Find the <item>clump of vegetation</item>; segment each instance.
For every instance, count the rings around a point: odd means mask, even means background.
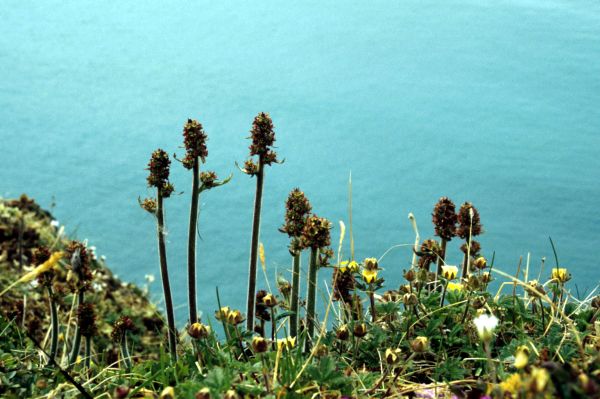
[[[303,192],[295,188],[287,199],[285,220],[281,231],[290,236],[291,285],[283,275],[277,277],[278,292],[272,291],[268,281],[257,291],[256,268],[258,260],[267,268],[263,247],[258,243],[264,166],[277,162],[273,124],[268,114],[260,113],[253,122],[250,156],[258,156],[258,163],[248,160],[242,171],[257,178],[250,256],[247,314],[221,303],[217,292],[216,323],[198,320],[195,296],[195,242],[198,196],[204,187],[222,185],[213,172],[201,172],[199,168],[207,155],[204,131],[199,123],[190,119],[183,128],[187,154],[181,163],[193,172],[188,256],[189,322],[181,331],[176,327],[170,293],[164,236],[163,200],[172,194],[168,153],[159,149],[152,154],[148,183],[158,195],[139,202],[142,207],[156,217],[160,266],[167,318],[166,330],[143,293],[129,285],[125,292],[85,242],[69,241],[52,224],[52,217],[27,198],[0,202],[0,279],[4,287],[0,293],[3,315],[0,319],[0,394],[4,397],[51,397],[176,398],[260,398],[300,397],[341,398],[379,397],[416,398],[580,398],[600,396],[600,296],[574,297],[567,286],[572,275],[559,261],[552,241],[555,264],[551,271],[537,270],[529,262],[511,275],[494,266],[494,255],[488,258],[475,237],[483,233],[480,214],[472,203],[465,202],[457,212],[453,201],[443,196],[433,208],[432,221],[436,237],[421,241],[414,215],[408,215],[416,235],[400,287],[387,287],[385,277],[397,273],[384,257],[354,258],[351,221],[349,257],[346,253],[346,225],[341,221],[336,255],[331,248],[331,222],[315,215]],[[324,302],[317,307],[318,269],[332,269],[331,291],[323,291]],[[447,264],[448,242],[455,237],[462,239],[462,265]],[[310,248],[305,302],[299,298],[301,253]],[[85,356],[80,355],[81,337],[85,338]]]

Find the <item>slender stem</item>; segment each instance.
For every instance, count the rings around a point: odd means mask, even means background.
[[[376,309],[375,307],[374,294],[373,290],[371,289],[368,294],[369,296],[370,301],[371,319],[372,322],[375,322],[377,318]]]
[[[437,284],[438,279],[442,272],[442,267],[444,264],[445,260],[445,256],[447,244],[446,240],[442,238],[441,241],[441,252],[438,257],[436,275],[435,277],[436,283],[435,282],[436,290],[438,289]]]
[[[271,339],[273,343],[273,349],[277,348],[276,347],[276,343],[275,339],[276,333],[276,324],[274,307],[272,307],[270,308],[271,314]]]
[[[188,240],[188,278],[189,312],[189,321],[190,325],[198,321],[197,316],[196,289],[196,234],[198,214],[199,190],[199,159],[197,156],[193,165],[192,193],[190,210]]]
[[[447,292],[447,288],[449,283],[448,279],[443,286],[443,290],[440,302],[440,307],[442,307],[444,303],[446,294]]]
[[[290,309],[294,314],[290,316],[290,337],[297,337],[299,314],[298,316],[299,308],[299,300],[300,278],[300,251],[294,255],[293,261],[291,303]]]
[[[49,285],[47,288],[49,298],[49,302],[51,313],[51,343],[49,356],[54,359],[56,356],[58,346],[59,324],[58,317],[57,308],[52,289]]]
[[[69,359],[69,364],[73,365],[76,361],[79,354],[81,342],[81,330],[78,324],[76,326],[74,340]],[[80,289],[78,292],[78,306],[84,303],[84,291]]]
[[[127,334],[125,331],[121,339],[121,349],[123,361],[127,370],[130,370],[132,366],[131,361],[130,354],[128,349]]]
[[[90,336],[86,336],[85,339],[85,366],[88,370],[90,368],[91,358],[91,353],[92,337]]]
[[[315,324],[316,293],[317,260],[318,250],[319,249],[311,248],[311,253],[309,266],[308,285],[307,299],[306,320],[306,326],[307,336],[305,346],[306,351],[310,350],[312,343],[312,338],[314,334]]]
[[[544,306],[541,298],[538,298],[540,306],[541,311],[542,323],[542,331],[545,331],[545,315]]]
[[[260,227],[260,218],[264,176],[264,164],[263,157],[260,156],[257,175],[255,199],[254,205],[253,224],[251,240],[251,245],[249,265],[248,287],[247,298],[247,315],[246,326],[248,331],[252,331],[254,324],[254,316],[256,281],[256,275],[258,251]]]
[[[159,257],[165,302],[165,308],[167,316],[169,348],[172,361],[177,361],[176,336],[176,331],[170,285],[168,271],[166,249],[164,234],[164,221],[163,198],[161,189],[158,189],[157,200],[157,229]]]

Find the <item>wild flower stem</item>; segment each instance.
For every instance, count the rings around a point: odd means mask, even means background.
[[[371,320],[374,323],[376,321],[377,317],[375,305],[374,294],[372,287],[371,288],[368,293],[370,302]]]
[[[49,285],[47,289],[51,314],[51,343],[49,355],[53,360],[56,356],[58,346],[59,324],[58,317],[57,308],[52,289]]]
[[[162,190],[159,188],[157,191],[157,209],[156,213],[157,217],[157,231],[159,256],[161,275],[165,300],[165,308],[167,316],[169,349],[172,361],[177,361],[176,336],[176,331],[170,285],[168,271],[166,248],[164,236],[164,215]]]
[[[76,361],[79,354],[81,343],[81,330],[79,325],[77,323],[76,327],[73,343],[69,359],[69,364],[73,365]],[[78,306],[84,303],[84,291],[81,289],[79,289],[77,299],[78,297]]]
[[[128,333],[124,332],[122,337],[121,338],[121,352],[124,364],[125,363],[126,370],[130,370],[132,366],[131,361],[130,354],[128,349],[127,334]]]
[[[318,249],[314,248],[311,248],[311,253],[309,266],[308,285],[307,299],[306,322],[307,339],[305,345],[305,350],[308,351],[310,350],[314,333],[315,325],[316,290],[317,263]]]
[[[290,310],[294,313],[290,318],[290,337],[296,337],[298,332],[299,308],[299,300],[300,278],[300,269],[301,253],[298,251],[294,256],[293,260],[292,281],[291,303]]]
[[[85,366],[88,370],[90,368],[91,358],[91,353],[92,337],[90,336],[86,336],[85,339]]]
[[[264,174],[264,156],[260,154],[256,179],[256,189],[254,206],[253,223],[251,241],[251,247],[249,265],[248,287],[247,298],[247,315],[246,326],[248,331],[252,331],[254,326],[254,316],[257,262],[260,228],[260,218],[263,188]]]
[[[199,157],[196,157],[193,166],[192,191],[189,222],[188,241],[188,287],[189,309],[189,321],[190,325],[198,321],[197,316],[196,289],[196,232],[198,216],[199,188],[200,183],[199,168]]]

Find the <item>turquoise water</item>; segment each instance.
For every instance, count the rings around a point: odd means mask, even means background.
[[[279,155],[287,161],[267,170],[262,231],[270,276],[288,267],[287,238],[276,230],[282,223],[286,194],[297,185],[307,193],[316,212],[333,220],[337,242],[339,220],[347,221],[347,180],[352,171],[356,257],[381,256],[390,246],[415,240],[406,214],[414,212],[423,238],[431,235],[430,209],[442,194],[459,203],[469,199],[479,208],[486,233],[481,239],[486,256],[496,250],[496,265],[513,273],[520,257],[530,255],[535,272],[543,256],[553,259],[548,236],[555,240],[561,262],[574,271],[574,281],[582,293],[598,284],[600,168],[600,4],[596,1],[400,1],[360,2],[213,2],[164,4],[160,2],[42,2],[4,1],[0,14],[0,135],[3,150],[0,159],[0,196],[14,196],[26,191],[47,208],[55,201],[54,213],[68,231],[93,243],[122,278],[144,284],[144,274],[158,274],[154,221],[137,206],[137,197],[151,194],[145,186],[146,166],[151,151],[159,146],[181,155],[181,128],[187,117],[199,118],[210,137],[208,167],[223,175],[235,173],[231,184],[203,196],[200,220],[199,265],[199,307],[210,314],[216,307],[213,287],[219,285],[223,302],[243,309],[255,180],[238,172],[233,164],[246,158],[250,125],[256,112],[269,111],[275,123]],[[174,296],[182,322],[186,315],[185,263],[190,173],[175,165],[173,181],[182,194],[167,201],[168,248]],[[395,286],[412,258],[407,247],[391,251],[382,262],[386,279]],[[158,281],[151,286],[157,299],[162,297]],[[459,251],[452,251],[450,262],[459,262]]]

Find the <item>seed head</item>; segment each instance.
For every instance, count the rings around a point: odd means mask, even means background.
[[[166,198],[170,196],[174,189],[172,185],[169,181],[170,165],[171,162],[167,153],[163,149],[158,149],[153,152],[148,165],[149,175],[147,178],[148,186],[155,187],[161,191],[162,195]]]
[[[251,135],[252,143],[249,148],[250,150],[250,156],[257,155],[262,158],[263,163],[267,165],[277,161],[276,157],[276,153],[272,151],[272,147],[275,141],[275,136],[273,123],[268,113],[261,112],[254,119],[251,131]]]
[[[331,224],[327,219],[318,217],[319,216],[313,214],[313,215],[307,218],[306,223],[302,232],[301,241],[301,246],[304,248],[318,249],[328,247],[330,244],[330,234]]]
[[[78,306],[77,313],[78,326],[79,326],[82,336],[87,337],[91,337],[95,335],[97,331],[95,311],[94,310],[94,305],[91,303],[83,303]]]
[[[140,203],[141,208],[148,212],[152,214],[156,214],[157,208],[158,207],[156,199],[148,197],[149,198],[146,198],[142,201]]]
[[[466,202],[461,205],[457,217],[458,225],[456,229],[456,235],[463,239],[469,240],[469,233],[471,237],[480,235],[482,232],[482,226],[480,222],[480,217],[478,211],[470,202]]]
[[[207,137],[202,126],[197,120],[188,119],[183,128],[184,144],[186,151],[186,155],[183,160],[183,164],[187,169],[191,169],[196,161],[199,157],[203,164],[208,153],[206,145]]]
[[[455,210],[455,205],[448,197],[442,197],[436,205],[432,214],[432,219],[435,229],[436,235],[445,240],[450,241],[455,236],[455,232],[457,220],[457,216]]]
[[[217,180],[217,176],[215,172],[213,171],[204,171],[200,173],[200,180],[202,184],[202,185],[205,189],[209,189],[215,187],[215,183]]]
[[[293,238],[298,238],[301,236],[306,223],[306,220],[312,208],[310,203],[303,192],[299,188],[295,188],[290,193],[286,202],[285,224],[280,229],[281,232],[286,233]]]
[[[133,322],[128,316],[122,316],[114,323],[113,327],[112,338],[114,342],[120,342],[125,335],[129,331],[133,331],[135,327]]]

